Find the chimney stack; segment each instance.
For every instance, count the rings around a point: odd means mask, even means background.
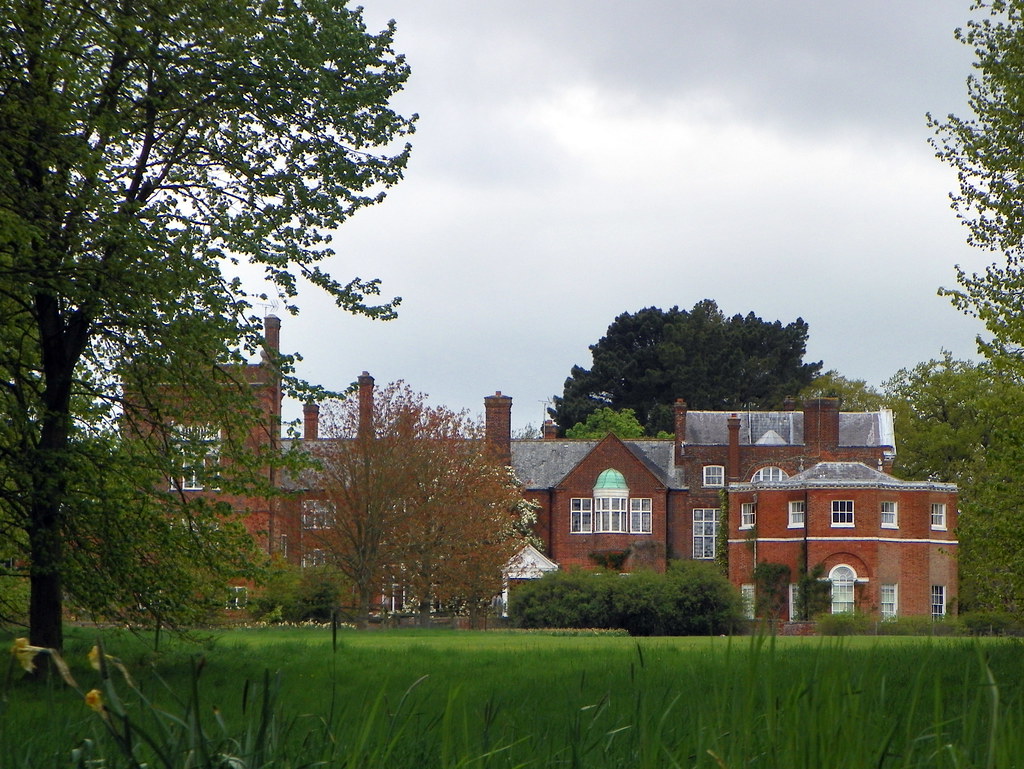
[[[357,380],[358,386],[358,437],[368,437],[373,435],[374,428],[373,421],[373,404],[374,378],[364,370]]]
[[[306,403],[303,407],[303,439],[309,441],[317,440],[319,436],[319,414],[320,408],[318,404],[314,403]]]
[[[818,398],[804,401],[804,444],[808,451],[818,454],[834,451],[839,446],[839,412],[840,404],[838,398]]]
[[[266,352],[272,353],[271,357],[276,356],[280,351],[280,337],[281,321],[276,315],[269,315],[264,318],[264,346]]]
[[[511,465],[511,416],[512,398],[497,391],[495,395],[484,397],[485,413],[485,439],[497,459],[506,465]]]
[[[739,480],[740,451],[739,436],[741,421],[737,414],[734,413],[729,416],[727,421],[728,431],[728,467],[727,471],[729,480],[734,481]]]
[[[553,420],[549,419],[542,424],[542,440],[555,440],[558,436],[558,425]]]

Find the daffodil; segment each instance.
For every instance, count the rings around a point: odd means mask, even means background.
[[[108,665],[112,665],[120,671],[129,685],[134,687],[134,683],[126,668],[119,658],[106,654],[101,655],[100,646],[94,645],[88,654],[88,659],[91,666],[96,670],[100,670],[102,666],[102,661],[105,660]]]
[[[97,689],[93,689],[85,694],[84,699],[86,705],[90,708],[99,713],[104,713],[104,706],[101,692]]]
[[[22,637],[15,639],[11,652],[15,656],[19,663],[26,672],[32,672],[35,668],[34,659],[37,654],[43,652],[49,652],[49,650],[43,647],[31,646],[27,638]]]

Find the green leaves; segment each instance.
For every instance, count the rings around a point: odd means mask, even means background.
[[[672,404],[681,397],[694,409],[712,409],[780,406],[785,396],[794,395],[808,385],[820,370],[821,363],[803,364],[808,332],[807,324],[800,318],[784,327],[779,321],[767,322],[751,313],[726,317],[712,300],[702,300],[687,312],[674,307],[667,311],[652,307],[619,315],[608,328],[606,335],[590,348],[594,360],[590,370],[575,365],[564,387],[563,397],[555,397],[554,419],[563,427],[574,426],[600,407],[632,409],[648,435],[674,431]]]
[[[394,26],[372,35],[345,1],[147,0],[130,3],[101,0],[84,5],[58,0],[0,0],[0,395],[0,412],[8,417],[0,433],[0,528],[22,531],[33,582],[33,641],[59,648],[61,597],[67,591],[88,607],[157,606],[157,591],[185,600],[239,570],[240,541],[220,510],[192,510],[191,500],[168,500],[166,478],[173,475],[166,430],[171,422],[218,425],[224,432],[224,454],[231,457],[232,473],[223,475],[224,491],[255,493],[271,458],[252,450],[260,417],[240,349],[259,350],[261,327],[252,321],[254,299],[232,272],[243,261],[263,272],[281,298],[295,298],[301,276],[330,294],[343,310],[387,319],[398,301],[380,301],[377,280],[332,278],[319,265],[330,256],[330,232],[361,208],[375,204],[404,173],[414,121],[394,113],[387,102],[403,85],[410,69],[392,49]],[[290,358],[271,352],[266,369],[287,381],[261,385],[303,390],[290,376]],[[158,520],[160,505],[178,503],[188,536]],[[78,536],[119,547],[67,552]],[[107,594],[88,595],[90,568]],[[199,563],[194,581],[181,569]],[[154,575],[152,590],[140,583],[144,574]],[[122,534],[137,526],[136,541]]]

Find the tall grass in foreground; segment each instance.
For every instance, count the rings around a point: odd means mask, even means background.
[[[6,688],[0,720],[0,767],[215,767],[234,769],[325,766],[394,769],[433,767],[696,767],[863,768],[872,767],[1003,768],[1024,764],[1024,701],[1021,696],[1022,646],[1014,642],[916,641],[859,643],[821,639],[674,639],[562,638],[464,634],[350,634],[333,651],[329,633],[276,636],[270,633],[227,633],[205,651],[202,664],[183,647],[153,658],[126,636],[107,636],[106,646],[132,664],[135,687],[109,671],[100,688],[108,698],[106,716],[91,711],[67,688],[14,683]],[[96,684],[98,674],[82,665],[74,671],[83,688]],[[120,713],[108,697],[118,697]]]

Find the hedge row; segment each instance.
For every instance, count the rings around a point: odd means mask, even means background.
[[[525,628],[621,628],[636,636],[665,635],[715,635],[732,632],[741,622],[741,602],[735,590],[713,565],[689,561],[672,562],[665,574],[644,571],[623,575],[607,572],[570,571],[549,573],[542,578],[517,585],[511,594],[509,614],[513,626]]]

